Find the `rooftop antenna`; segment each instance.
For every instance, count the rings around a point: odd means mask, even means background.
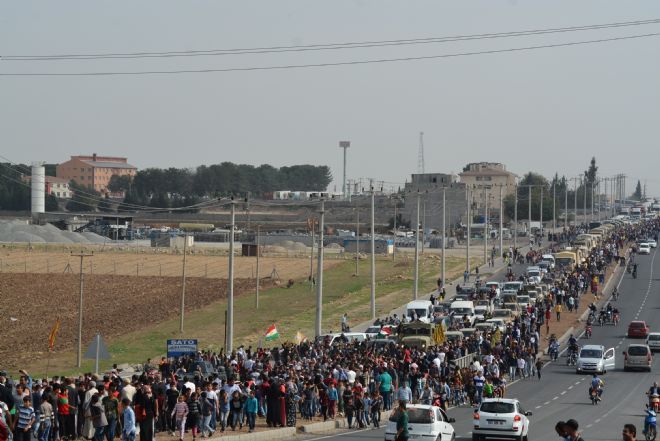
[[[418,163],[418,174],[424,174],[425,172],[424,161],[424,144],[423,140],[424,132],[420,132],[419,137]]]

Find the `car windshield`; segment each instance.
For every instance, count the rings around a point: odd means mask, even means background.
[[[497,310],[493,312],[493,316],[496,317],[507,317],[510,315],[508,310]]]
[[[413,312],[418,317],[426,317],[427,315],[427,310],[425,309],[416,308],[414,309],[410,309],[408,310],[408,314],[411,318],[413,316]]]
[[[601,358],[602,356],[602,352],[601,350],[593,349],[583,349],[580,354],[581,359],[582,358]]]
[[[489,301],[487,300],[479,300],[477,303],[478,306],[487,306],[489,305]]]
[[[657,341],[660,340],[660,334],[653,334],[648,336],[648,339],[651,340]]]
[[[472,309],[470,308],[462,308],[456,307],[458,308],[452,308],[451,311],[452,311],[456,314],[465,315],[463,314],[468,314],[472,313]]]
[[[378,333],[380,331],[380,327],[378,326],[372,326],[368,328],[367,327],[366,333]]]
[[[539,271],[529,271],[528,274],[528,276],[532,277],[536,277],[540,275]]]
[[[485,402],[481,405],[480,410],[482,412],[502,414],[513,413],[515,409],[514,403],[498,402]]]
[[[644,346],[630,346],[627,352],[629,356],[646,356],[648,351],[646,347]]]
[[[504,290],[517,290],[519,287],[520,286],[518,282],[514,283],[506,283],[504,286]]]
[[[432,421],[431,410],[427,409],[417,408],[407,408],[408,420],[409,424],[430,424]],[[393,422],[397,422],[399,411],[397,407],[397,410],[390,415],[389,421]]]

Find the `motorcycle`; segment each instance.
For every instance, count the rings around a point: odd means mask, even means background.
[[[605,322],[605,318],[604,314],[600,313],[598,317],[598,322],[599,326],[603,326],[603,325]]]
[[[619,297],[619,293],[618,290],[615,289],[612,293],[612,299],[613,301],[617,301]]]
[[[657,425],[656,412],[648,405],[645,411],[646,415],[644,419],[644,428],[643,432],[647,441],[655,441],[657,434]]]
[[[597,405],[600,400],[599,396],[598,395],[598,390],[592,387],[590,387],[589,390],[589,397],[592,403],[592,405]]]
[[[588,324],[585,328],[585,335],[587,339],[590,339],[592,335],[592,327],[589,325]]]
[[[569,352],[567,356],[567,365],[570,366],[575,366],[577,362],[577,350],[569,350]]]
[[[613,322],[615,326],[617,326],[620,320],[620,315],[618,312],[613,314]]]
[[[660,410],[660,395],[656,394],[651,394],[653,395],[649,395],[649,408],[653,408],[652,409],[657,412]]]
[[[556,361],[557,360],[559,351],[558,344],[554,343],[555,344],[551,344],[549,350],[549,354],[552,361]]]

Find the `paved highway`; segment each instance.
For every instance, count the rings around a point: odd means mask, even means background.
[[[565,358],[561,357],[557,362],[548,364],[542,371],[542,380],[526,379],[510,384],[506,396],[519,398],[526,409],[532,412],[529,436],[530,441],[558,441],[553,427],[558,420],[577,419],[585,440],[620,440],[622,427],[626,423],[634,423],[638,429],[638,439],[642,439],[643,411],[646,400],[645,393],[657,378],[656,370],[660,361],[654,359],[653,372],[623,372],[623,352],[629,343],[644,342],[638,339],[632,340],[626,338],[627,325],[632,319],[646,320],[652,331],[660,331],[660,298],[657,287],[660,274],[660,258],[656,258],[657,248],[648,256],[637,256],[638,268],[638,279],[633,279],[628,273],[621,278],[619,290],[622,294],[616,304],[622,314],[619,326],[593,326],[593,337],[589,340],[580,339],[580,344],[602,344],[607,348],[616,347],[616,370],[602,376],[605,386],[602,402],[596,406],[592,405],[588,397],[588,391],[591,375],[576,375],[574,367],[565,366]],[[471,440],[472,409],[467,407],[449,409],[448,415],[456,419],[454,426],[458,440]],[[347,441],[384,440],[384,428],[377,430],[366,430],[346,432],[330,436],[312,437],[308,439]]]

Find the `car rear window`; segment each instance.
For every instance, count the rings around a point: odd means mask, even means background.
[[[407,411],[410,424],[430,424],[432,421],[431,410],[427,409],[415,408],[408,408]],[[396,422],[398,417],[399,410],[398,409],[390,415],[389,421]]]
[[[513,413],[515,409],[514,403],[498,402],[485,402],[480,406],[480,411],[490,413],[499,413],[504,414],[509,413]]]
[[[644,323],[638,322],[632,322],[631,324],[630,322],[630,327],[633,328],[642,328],[644,327]]]
[[[648,351],[646,347],[642,346],[630,346],[628,349],[628,355],[633,356],[646,356]]]

